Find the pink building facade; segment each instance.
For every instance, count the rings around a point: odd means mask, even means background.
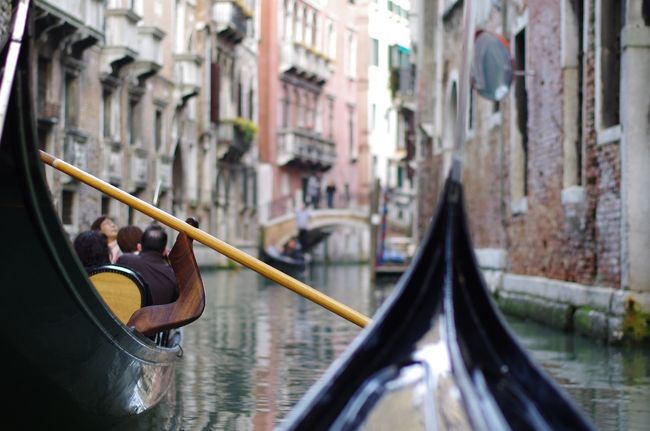
[[[305,197],[307,180],[311,175],[320,176],[322,189],[331,179],[336,185],[338,206],[355,200],[359,190],[359,176],[358,77],[357,59],[358,32],[354,24],[361,9],[347,0],[322,1],[312,0],[285,0],[262,3],[259,66],[259,122],[260,190],[261,218],[276,216],[288,211]],[[325,206],[325,199],[321,198],[320,204]]]

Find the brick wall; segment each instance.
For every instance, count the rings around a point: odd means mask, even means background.
[[[466,142],[464,183],[467,207],[475,248],[506,248],[510,259],[509,272],[576,282],[589,285],[621,287],[621,239],[620,152],[618,142],[598,146],[595,122],[595,65],[594,0],[586,1],[585,8],[591,14],[587,29],[587,50],[584,55],[583,69],[582,138],[584,147],[583,178],[584,202],[563,204],[563,75],[561,63],[562,36],[560,1],[541,0],[528,3],[527,45],[528,137],[529,148],[527,213],[513,214],[510,207],[509,161],[512,95],[508,96],[501,104],[501,126],[495,124],[492,103],[477,99],[474,133]],[[458,67],[455,53],[460,52],[461,39],[455,26],[445,26],[445,58],[452,67]],[[420,170],[420,190],[437,193],[441,187],[427,184],[431,175]],[[505,170],[500,168],[501,142],[504,150]],[[497,28],[500,19],[488,21],[488,28]],[[447,88],[446,80],[442,87]]]
[[[442,156],[431,156],[418,163],[417,169],[418,175],[418,215],[417,213],[418,232],[420,236],[419,241],[424,236],[431,221],[440,192],[442,183],[440,179],[443,166]]]

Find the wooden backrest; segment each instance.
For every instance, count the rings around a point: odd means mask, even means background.
[[[169,255],[169,261],[175,273],[179,289],[179,296],[175,302],[167,304],[144,307],[136,311],[126,325],[147,336],[151,336],[159,332],[187,325],[201,316],[205,306],[205,292],[199,269],[193,252],[192,241],[185,233],[180,232]],[[194,227],[198,227],[198,222],[190,217],[186,222]]]
[[[89,277],[93,285],[108,307],[118,318],[122,323],[126,324],[136,310],[151,304],[151,300],[150,293],[146,284],[140,276],[133,270],[123,267],[115,265],[103,265],[98,267],[93,268],[88,271]]]

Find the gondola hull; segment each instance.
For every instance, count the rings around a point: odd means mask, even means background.
[[[266,263],[283,272],[291,274],[299,274],[305,271],[307,266],[307,262],[305,258],[294,258],[276,253],[269,250],[262,250],[262,260]]]
[[[29,75],[27,44],[24,40],[20,53],[18,69],[13,84],[0,150],[0,237],[3,241],[0,269],[3,275],[0,308],[0,330],[5,368],[3,387],[6,392],[3,404],[3,423],[24,429],[49,428],[57,424],[68,429],[101,429],[113,426],[122,420],[146,411],[158,403],[168,390],[174,378],[174,365],[180,354],[179,346],[171,348],[158,347],[150,340],[124,326],[106,307],[90,283],[83,268],[74,253],[53,206],[44,178],[43,167],[36,152],[36,128],[30,104]]]

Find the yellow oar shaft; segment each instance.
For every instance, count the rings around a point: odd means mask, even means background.
[[[180,232],[184,232],[193,239],[266,277],[361,327],[365,327],[371,321],[368,317],[333,299],[311,287],[213,236],[201,230],[196,228],[148,203],[137,198],[102,180],[75,167],[41,150],[40,157],[44,162],[74,178],[126,204],[160,222]]]

